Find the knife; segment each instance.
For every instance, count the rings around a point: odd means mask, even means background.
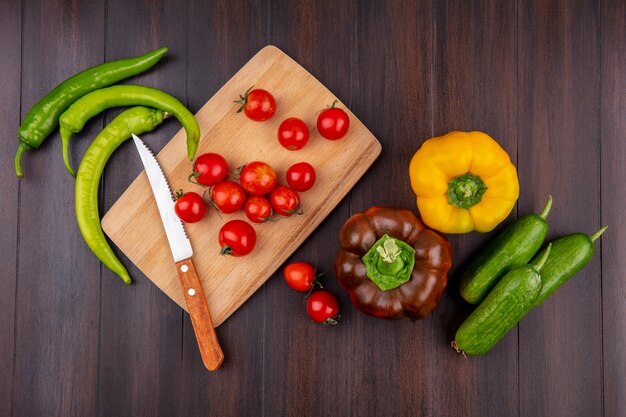
[[[204,365],[210,371],[216,370],[223,363],[224,355],[219,344],[210,314],[204,292],[192,259],[193,251],[182,222],[175,213],[174,206],[175,202],[169,185],[155,155],[139,137],[133,134],[133,139],[142,161],[157,204],[158,209],[180,280],[186,302]]]

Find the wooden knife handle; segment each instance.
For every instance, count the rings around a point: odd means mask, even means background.
[[[191,257],[175,263],[179,275],[187,305],[203,362],[206,368],[211,371],[217,370],[224,360],[224,355],[219,344],[210,314],[204,292]]]

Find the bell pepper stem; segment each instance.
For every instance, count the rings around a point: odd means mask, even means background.
[[[415,249],[405,242],[391,237],[385,234],[376,242],[362,258],[362,260],[366,267],[368,278],[372,281],[383,291],[385,291],[396,288],[409,280],[415,263]]]
[[[608,226],[608,225],[603,227],[590,237],[592,241],[593,242],[594,242],[607,230]]]
[[[398,246],[393,239],[389,239],[384,242],[382,246],[377,247],[377,250],[381,257],[386,263],[390,264],[394,262],[400,254],[400,250]]]
[[[546,205],[543,210],[540,214],[540,217],[544,219],[545,220],[549,214],[551,210],[553,199],[551,195],[549,195],[548,198]]]
[[[548,258],[549,255],[551,251],[552,245],[552,243],[549,243],[544,253],[537,263],[532,266],[538,271],[540,271],[543,266]]]
[[[487,188],[485,184],[480,177],[469,173],[467,173],[456,177],[449,182],[448,187],[448,202],[453,206],[464,209],[469,209],[480,202]]]

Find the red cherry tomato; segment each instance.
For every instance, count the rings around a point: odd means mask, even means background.
[[[206,210],[206,204],[201,196],[194,192],[188,192],[183,194],[176,201],[174,209],[177,215],[180,219],[186,223],[195,223],[199,221],[204,217]]]
[[[199,156],[194,163],[194,171],[193,176],[199,184],[207,186],[213,186],[224,180],[228,174],[228,165],[226,160],[220,155],[216,153],[206,153]]]
[[[223,255],[231,255],[236,257],[248,255],[254,248],[256,243],[256,234],[254,228],[248,223],[242,220],[231,220],[223,225],[219,232],[218,239],[221,249],[220,253]]]
[[[252,90],[252,87],[242,95],[240,95],[240,100],[235,102],[242,104],[237,113],[243,111],[248,118],[254,121],[265,121],[271,118],[276,111],[276,101],[272,94],[265,90],[261,89],[256,89]]]
[[[295,262],[287,265],[284,269],[283,273],[286,283],[294,290],[302,292],[309,292],[315,285],[319,285],[321,288],[321,284],[317,281],[314,267],[308,263],[304,262]]]
[[[269,193],[276,186],[277,180],[275,172],[271,166],[265,162],[255,161],[246,164],[242,169],[240,173],[240,183],[246,192],[253,195],[264,195]]]
[[[243,188],[238,184],[232,181],[224,181],[215,185],[211,190],[211,199],[215,207],[221,212],[227,214],[234,213],[242,208],[246,199],[246,194]]]
[[[250,196],[246,201],[244,208],[244,212],[249,220],[255,223],[262,223],[266,221],[270,218],[273,213],[272,207],[269,201],[266,197],[260,196]]]
[[[293,165],[286,171],[286,180],[291,188],[299,192],[305,192],[312,188],[316,180],[316,172],[312,165],[305,162],[301,162]]]
[[[325,138],[331,140],[337,140],[343,138],[348,131],[350,124],[350,120],[347,114],[344,110],[335,107],[336,100],[331,107],[322,111],[318,116],[317,125],[318,132]]]
[[[278,140],[283,147],[290,150],[296,150],[300,149],[306,145],[309,139],[309,130],[306,124],[299,118],[292,117],[283,121],[279,127],[278,132]]]
[[[310,295],[307,300],[307,313],[313,321],[327,325],[333,325],[337,324],[339,317],[339,308],[337,298],[331,293],[324,290],[319,290]]]
[[[270,193],[270,202],[275,212],[280,215],[287,217],[293,214],[302,214],[301,207],[301,200],[299,194],[291,188],[285,186],[279,185]]]

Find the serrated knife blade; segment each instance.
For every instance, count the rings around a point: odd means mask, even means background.
[[[133,139],[140,156],[157,204],[158,209],[165,231],[172,254],[175,262],[191,257],[193,254],[192,246],[187,236],[182,222],[178,217],[175,212],[174,206],[175,202],[172,191],[159,163],[151,149],[137,136],[133,134]]]
[[[212,371],[216,370],[223,363],[224,355],[219,344],[213,324],[204,292],[192,259],[193,251],[182,222],[175,213],[175,202],[168,182],[155,155],[139,137],[133,134],[133,139],[140,156],[157,204],[158,209],[171,251],[189,312],[203,362],[206,368]]]

